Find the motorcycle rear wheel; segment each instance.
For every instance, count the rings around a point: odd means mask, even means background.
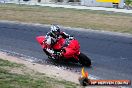
[[[83,66],[87,66],[90,67],[91,65],[91,59],[84,54],[82,53],[80,53],[79,57],[78,55],[79,61],[79,63],[83,65]]]

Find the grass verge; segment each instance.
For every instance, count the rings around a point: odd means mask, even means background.
[[[23,67],[24,65],[23,64],[19,64],[11,62],[10,62],[7,60],[0,59],[0,66],[3,66],[1,67],[5,66],[8,67],[6,66],[11,67]]]
[[[49,7],[35,6],[19,5],[11,4],[1,4],[0,7],[0,19],[3,20],[19,21],[24,22],[36,23],[47,24],[51,24],[56,23],[60,24],[64,26],[77,27],[85,28],[89,28],[97,30],[113,31],[115,32],[132,33],[132,14],[120,13],[111,12],[101,11],[83,10],[68,9],[62,8],[53,8]]]
[[[58,80],[53,78],[48,77],[44,74],[33,71],[27,68],[22,64],[13,63],[6,60],[4,60],[0,59],[0,88],[76,88],[77,86],[77,84],[70,82],[62,80]],[[15,68],[16,68],[17,71],[22,70],[24,70],[23,74],[19,74],[19,71],[18,73],[16,72],[14,73],[10,71]]]

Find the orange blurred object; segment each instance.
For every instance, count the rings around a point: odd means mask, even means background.
[[[88,72],[85,72],[84,68],[83,66],[81,73],[82,71],[82,77],[87,78],[88,78]]]

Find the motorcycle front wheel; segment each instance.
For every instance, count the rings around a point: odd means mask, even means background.
[[[80,53],[79,57],[78,55],[79,61],[79,63],[83,65],[83,66],[87,66],[90,67],[91,65],[91,59],[84,54],[82,53]]]

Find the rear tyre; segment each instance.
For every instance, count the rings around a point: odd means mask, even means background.
[[[88,58],[85,54],[81,53],[80,54],[78,57],[79,59],[79,63],[83,65],[84,66],[89,66],[90,67],[91,66],[91,62],[90,58]]]

